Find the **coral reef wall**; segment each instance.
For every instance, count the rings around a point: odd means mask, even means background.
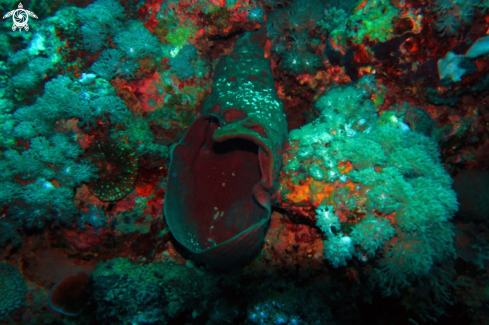
[[[488,170],[489,166],[489,69],[488,2],[451,0],[367,0],[363,1],[311,0],[29,0],[18,2],[0,0],[0,185],[0,324],[460,324],[488,324],[489,278]],[[220,271],[200,262],[170,231],[170,217],[163,212],[188,191],[188,178],[178,180],[169,167],[175,149],[196,121],[214,132],[198,145],[204,153],[214,152],[213,159],[192,189],[201,193],[200,201],[186,198],[181,206],[209,216],[205,223],[194,222],[202,247],[214,247],[217,236],[211,236],[214,222],[239,232],[247,226],[243,216],[258,205],[266,212],[260,224],[260,237],[248,254],[238,255],[233,271]],[[238,148],[245,153],[233,162],[248,166],[232,192],[227,177],[216,170],[228,163],[218,140],[244,133],[250,142]],[[227,204],[245,202],[232,220],[208,197],[228,198]],[[244,38],[258,34],[263,36],[257,48],[242,47]],[[249,124],[238,106],[245,103],[251,112],[260,111]],[[247,242],[231,234],[231,248],[247,249]],[[203,160],[189,160],[185,171],[202,170]],[[232,72],[246,77],[246,86],[236,87]],[[183,188],[168,195],[172,179]],[[240,64],[228,68],[219,62],[225,58]],[[279,135],[271,145],[264,142],[267,134]],[[251,74],[256,58],[261,70]]]

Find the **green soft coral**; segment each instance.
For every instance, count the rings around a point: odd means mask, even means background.
[[[361,44],[365,37],[368,37],[370,41],[377,41],[384,42],[392,37],[392,20],[398,16],[400,9],[396,8],[390,4],[389,0],[372,0],[359,3],[355,12],[349,18],[347,24],[340,25],[330,34],[336,38],[342,37],[340,38],[345,41],[351,38],[354,43]]]
[[[193,35],[195,31],[194,31],[190,28],[183,26],[179,27],[172,31],[170,31],[166,37],[167,41],[171,44],[176,47],[181,47],[184,45],[188,43],[188,39],[189,39],[191,35]]]

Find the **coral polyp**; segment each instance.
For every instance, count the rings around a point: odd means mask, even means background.
[[[96,142],[88,151],[91,160],[98,170],[98,178],[91,181],[88,185],[90,192],[95,196],[101,200],[107,202],[120,200],[131,192],[134,188],[137,179],[138,171],[138,158],[134,151],[123,146],[110,138],[105,138]]]

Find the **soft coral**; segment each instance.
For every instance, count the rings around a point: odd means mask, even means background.
[[[435,0],[432,10],[437,12],[438,18],[433,27],[444,36],[454,36],[462,26],[470,24],[474,15],[476,15],[478,8],[489,7],[480,0],[471,1],[459,0]]]

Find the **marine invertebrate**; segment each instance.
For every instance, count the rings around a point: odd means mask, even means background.
[[[8,319],[10,313],[19,308],[23,305],[25,298],[26,300],[27,287],[21,274],[17,269],[6,263],[0,263],[0,295],[3,299],[0,299],[0,321]]]
[[[466,58],[462,55],[457,55],[452,52],[448,52],[445,57],[446,58],[439,59],[437,64],[439,73],[440,79],[443,79],[449,77],[455,82],[458,82],[462,80],[461,78],[468,70],[459,66]]]
[[[473,18],[477,12],[477,8],[485,6],[484,1],[478,0],[471,1],[455,0],[436,0],[432,6],[432,10],[437,13],[438,18],[434,24],[433,27],[444,36],[452,36],[456,35],[462,26],[470,24]]]
[[[90,159],[98,170],[98,178],[91,181],[88,185],[90,192],[102,201],[115,201],[122,198],[131,192],[134,188],[138,173],[138,158],[133,150],[123,146],[110,138],[103,138],[94,144],[88,151]]]
[[[138,21],[129,21],[126,25],[124,30],[120,32],[115,36],[114,41],[118,46],[126,55],[129,59],[137,59],[145,57],[158,51],[159,42],[158,38],[154,35]]]
[[[189,306],[198,313],[207,308],[205,300],[209,293],[216,291],[216,280],[206,272],[201,273],[190,267],[173,263],[153,263],[141,265],[128,259],[116,258],[108,261],[99,263],[92,274],[93,282],[93,297],[98,307],[95,313],[97,320],[102,324],[154,324],[179,323],[176,319],[188,314]]]
[[[53,286],[49,293],[48,302],[51,308],[57,312],[70,316],[76,316],[81,313],[88,302],[89,298],[88,289],[90,278],[84,271],[76,274],[65,277]]]
[[[18,108],[14,111],[9,120],[11,127],[8,136],[14,141],[0,156],[0,166],[5,171],[0,177],[5,189],[0,192],[0,201],[3,206],[8,207],[10,214],[23,221],[27,226],[42,226],[46,220],[51,221],[73,222],[72,218],[78,212],[73,205],[73,189],[95,177],[95,167],[83,156],[85,148],[89,146],[84,133],[107,124],[118,128],[123,124],[127,125],[128,121],[132,116],[123,101],[115,95],[114,88],[107,81],[100,78],[93,79],[91,83],[81,83],[64,76],[59,76],[45,84],[45,93],[31,105]]]
[[[248,311],[248,320],[255,324],[266,324],[268,320],[269,316],[269,313],[267,304],[256,304],[252,309]]]
[[[212,91],[204,106],[203,114],[193,124],[173,151],[165,197],[165,214],[170,229],[177,240],[194,254],[196,258],[212,266],[220,268],[231,268],[247,261],[260,247],[264,234],[265,227],[270,217],[271,203],[276,194],[278,172],[281,166],[281,155],[287,131],[287,125],[282,103],[276,94],[268,59],[264,58],[265,35],[258,33],[250,33],[238,40],[233,53],[221,59],[216,69]]]
[[[397,35],[410,31],[418,34],[422,28],[420,10],[407,5],[404,6],[392,3],[386,0],[373,0],[364,2],[357,2],[356,7],[351,15],[347,15],[338,11],[329,10],[328,13],[331,13],[339,19],[338,23],[326,23],[325,28],[329,33],[330,42],[333,47],[342,51],[349,47],[349,42],[356,44],[364,44],[369,48],[374,44],[380,42],[387,42]],[[331,20],[335,21],[334,16]],[[328,29],[329,26],[334,30]],[[340,21],[343,17],[344,21]],[[370,41],[370,45],[366,44]],[[354,45],[353,48],[358,48]]]
[[[276,10],[272,12],[267,20],[267,32],[272,44],[272,51],[282,57],[281,69],[289,71],[294,74],[309,73],[313,73],[322,66],[323,62],[322,58],[317,54],[315,50],[320,42],[319,38],[310,38],[317,26],[317,22],[321,19],[321,14],[319,9],[324,5],[319,1],[315,0],[307,1],[297,0],[291,3],[289,7]]]
[[[253,22],[255,22],[262,23],[264,18],[264,12],[262,8],[258,5],[256,7],[248,11],[248,19]]]
[[[94,169],[87,159],[80,159],[83,150],[64,133],[56,133],[48,138],[40,136],[31,139],[29,149],[24,151],[19,148],[13,148],[5,151],[0,157],[0,165],[4,171],[0,179],[4,185],[3,189],[0,193],[0,201],[2,205],[9,207],[9,213],[23,222],[28,226],[42,226],[45,220],[52,220],[56,219],[65,222],[71,221],[71,217],[76,211],[72,203],[73,193],[72,188],[91,179]]]
[[[107,224],[108,219],[105,215],[104,211],[96,206],[92,204],[88,204],[88,208],[82,209],[80,211],[80,217],[78,221],[80,228],[85,228],[85,223],[96,228],[100,228]]]
[[[118,48],[110,48],[102,51],[98,60],[92,65],[91,70],[101,77],[110,80],[116,76],[120,77],[124,75],[128,78],[133,77],[133,73],[139,68],[138,60],[151,55],[157,52],[159,43],[158,38],[150,33],[143,25],[135,21],[130,21],[125,24],[124,29],[115,35],[114,42]]]
[[[379,287],[385,295],[397,295],[402,289],[421,277],[428,276],[432,267],[453,255],[453,227],[449,221],[458,208],[455,193],[451,188],[452,180],[440,163],[436,143],[431,139],[410,129],[393,111],[383,112],[379,118],[370,96],[378,90],[372,77],[364,77],[357,84],[336,88],[319,98],[314,107],[321,112],[318,119],[298,130],[293,130],[290,135],[292,151],[287,153],[286,164],[282,181],[284,200],[302,206],[309,204],[318,205],[316,220],[325,236],[325,258],[335,267],[346,265],[348,260],[355,257],[365,263],[375,254],[376,259],[370,275],[370,283]]]
[[[389,1],[383,0],[374,0],[358,6],[354,13],[350,18],[348,31],[354,42],[358,44],[362,42],[365,37],[368,37],[371,41],[376,40],[383,42],[392,37],[392,20],[398,16],[399,9],[398,9],[391,5]]]
[[[112,35],[113,31],[118,29],[122,23],[119,21],[125,19],[125,9],[116,0],[97,0],[79,12],[79,16],[80,20],[86,22],[81,28],[81,34],[82,32],[84,46],[88,49],[96,51],[102,48],[106,43],[107,38]]]
[[[107,80],[111,80],[115,76],[129,76],[133,77],[133,72],[139,68],[138,64],[131,60],[127,60],[123,59],[124,55],[123,52],[118,49],[110,49],[102,51],[100,58],[92,65],[91,70],[98,76],[103,78]]]
[[[196,69],[192,62],[197,59],[198,55],[198,51],[196,47],[191,44],[187,44],[181,48],[177,55],[169,60],[169,63],[171,67],[171,71],[174,71],[180,79],[189,79],[193,77],[196,73]]]
[[[489,36],[485,36],[478,39],[477,40],[470,48],[465,55],[469,58],[476,58],[483,55],[487,55],[488,52],[489,54]]]

